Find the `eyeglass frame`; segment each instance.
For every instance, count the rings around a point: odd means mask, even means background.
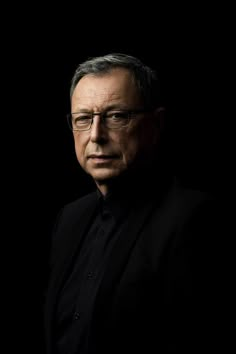
[[[94,116],[98,115],[100,116],[103,123],[105,123],[105,127],[108,129],[113,130],[118,130],[129,125],[130,119],[135,118],[135,115],[150,112],[150,110],[144,109],[124,110],[120,110],[116,109],[118,110],[107,110],[103,112],[86,112],[88,111],[76,112],[69,113],[65,116],[67,116],[67,120],[69,127],[72,131],[88,131],[91,129],[93,122]],[[109,113],[113,113],[111,112],[118,113],[122,113],[127,114],[127,117],[123,119],[128,122],[124,125],[122,127],[114,128],[110,128],[106,126],[106,114]],[[91,117],[87,119],[91,119],[89,127],[85,129],[73,129],[72,122],[73,113],[74,114],[78,114],[80,113],[85,113],[91,116]]]

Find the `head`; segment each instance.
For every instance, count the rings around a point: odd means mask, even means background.
[[[81,167],[91,176],[102,193],[106,193],[115,180],[132,170],[151,164],[158,151],[163,115],[163,109],[160,104],[159,81],[155,72],[136,58],[125,54],[109,54],[104,56],[92,58],[79,65],[73,77],[70,91],[72,119],[75,125],[80,120],[79,124],[73,127],[80,130],[73,130],[76,155]],[[87,127],[87,120],[90,116],[91,126]],[[83,130],[84,121],[87,128]]]

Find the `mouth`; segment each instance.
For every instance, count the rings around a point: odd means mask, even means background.
[[[97,154],[92,154],[88,156],[88,160],[90,160],[95,163],[105,163],[118,158],[118,156],[116,155]]]

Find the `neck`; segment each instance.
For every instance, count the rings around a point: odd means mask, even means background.
[[[140,191],[145,193],[153,189],[153,187],[157,188],[162,187],[169,183],[171,175],[167,173],[163,172],[162,167],[156,171],[155,166],[146,166],[142,168],[136,168],[125,172],[118,177],[108,181],[95,182],[99,190],[104,197],[109,193],[126,193],[126,192],[130,193]]]
[[[101,193],[104,197],[105,196],[109,193],[110,189],[108,184],[104,182],[105,183],[100,182],[102,183],[95,182],[98,189]]]

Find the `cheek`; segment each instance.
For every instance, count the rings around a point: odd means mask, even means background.
[[[84,163],[85,150],[86,146],[86,142],[83,142],[83,139],[80,138],[82,137],[74,136],[74,145],[77,158],[80,164],[83,165]]]
[[[136,157],[140,147],[140,142],[137,136],[128,135],[127,137],[121,139],[119,143],[122,154],[123,162],[127,165],[129,165]]]
[[[140,125],[139,130],[138,128],[137,134],[139,145],[140,150],[144,152],[148,152],[153,150],[158,143],[160,138],[159,135],[160,132],[159,131],[155,125],[150,122],[145,123],[145,121],[144,120],[144,124]]]
[[[126,165],[130,165],[132,162],[142,160],[148,157],[150,152],[154,149],[157,144],[159,139],[155,130],[153,129],[147,129],[147,126],[142,127],[140,126],[132,132],[120,140],[120,144],[123,155],[123,160]]]

